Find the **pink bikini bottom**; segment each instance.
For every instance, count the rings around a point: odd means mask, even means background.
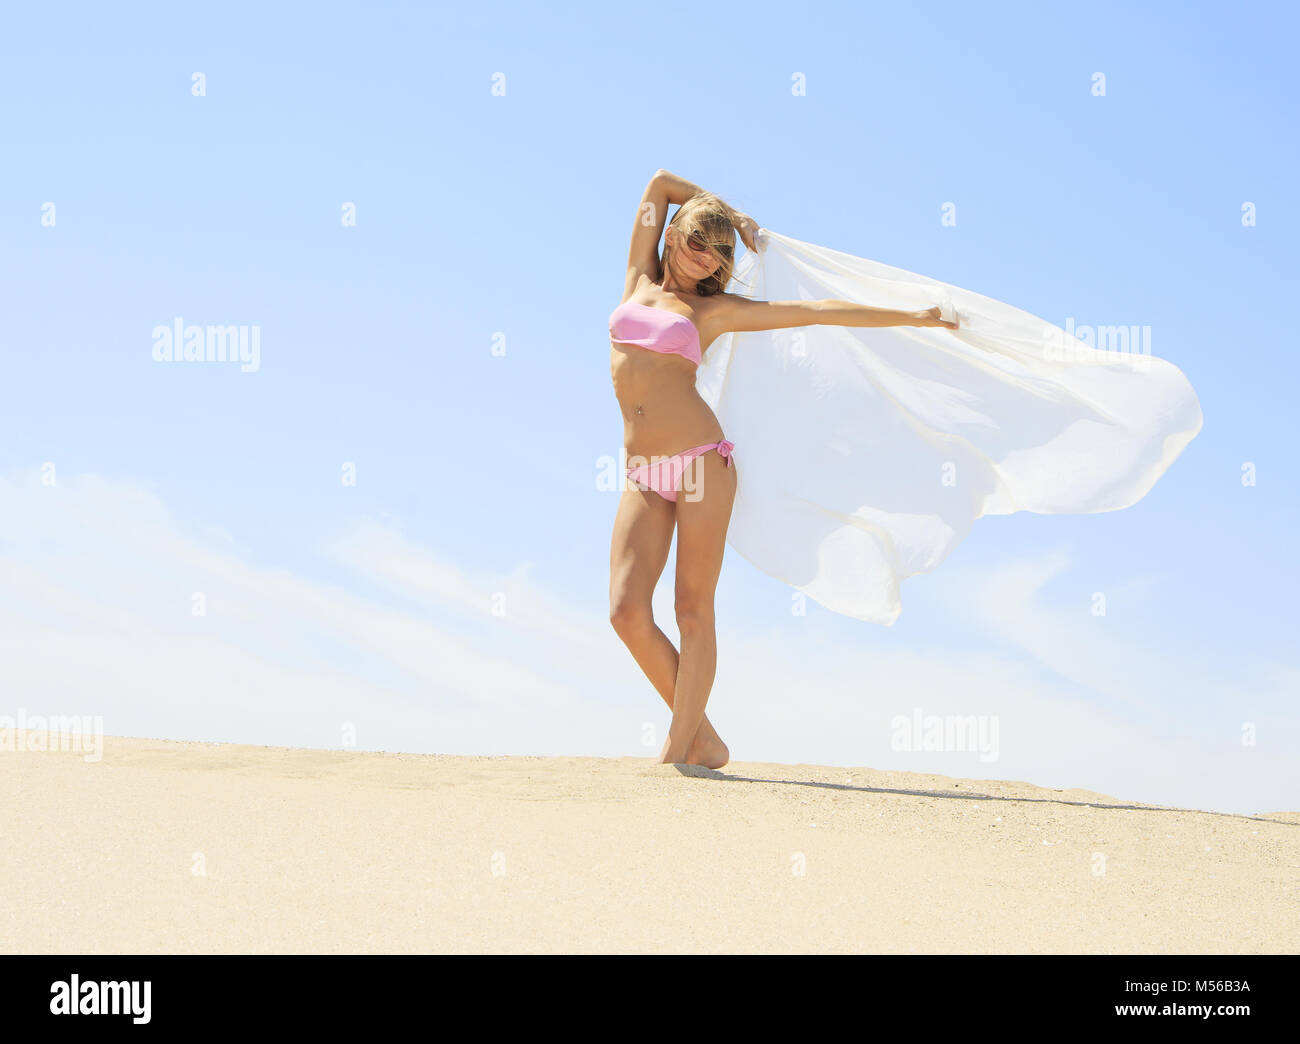
[[[682,487],[682,477],[687,467],[693,459],[712,449],[716,449],[726,465],[731,466],[730,454],[734,447],[732,442],[725,440],[720,442],[701,445],[664,459],[652,458],[651,463],[627,470],[627,475],[630,480],[649,487],[667,501],[675,502]]]

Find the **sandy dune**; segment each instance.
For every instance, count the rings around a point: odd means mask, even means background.
[[[0,752],[2,939],[4,952],[277,952],[616,951],[1085,952],[1297,952],[1300,942],[1300,814],[1278,813],[1257,818],[1144,806],[1084,791],[1049,791],[1024,783],[961,780],[913,773],[740,762],[717,773],[655,765],[647,758],[461,757],[341,752],[107,737],[102,761],[87,763],[79,752]]]

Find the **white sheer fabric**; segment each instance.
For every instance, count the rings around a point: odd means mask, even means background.
[[[1125,508],[1143,497],[1202,427],[1202,412],[1194,390],[1177,366],[1128,346],[1095,348],[1031,314],[979,294],[764,229],[759,232],[759,252],[740,259],[729,290],[763,300],[841,299],[884,308],[912,310],[942,305],[946,319],[958,312],[961,328],[816,326],[723,335],[712,344],[697,375],[697,386],[735,447],[738,488],[728,539],[733,549],[757,567],[839,614],[891,626],[901,611],[899,586],[902,578],[934,569],[967,534],[976,517],[1024,510],[1041,513],[1091,513]]]

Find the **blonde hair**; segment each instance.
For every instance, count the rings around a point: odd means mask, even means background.
[[[702,296],[711,296],[723,293],[733,274],[736,251],[736,225],[741,215],[719,197],[710,192],[701,192],[694,195],[678,208],[667,227],[676,229],[681,241],[685,242],[690,228],[696,228],[709,247],[730,246],[731,257],[727,258],[717,251],[713,250],[720,263],[714,273],[696,283],[696,293]],[[664,250],[660,262],[660,272],[667,275],[667,262],[670,249],[665,231]]]

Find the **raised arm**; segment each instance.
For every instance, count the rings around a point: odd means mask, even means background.
[[[867,327],[905,326],[958,328],[958,323],[942,320],[939,307],[914,311],[901,311],[877,308],[836,299],[804,301],[756,301],[727,293],[726,304],[719,309],[718,320],[723,329],[734,331],[758,331],[816,325]]]
[[[693,195],[701,191],[699,187],[661,168],[655,172],[646,187],[638,207],[631,239],[624,295],[625,300],[635,289],[639,276],[643,273],[653,280],[658,278],[659,243],[667,220],[667,212],[670,205],[682,205]]]

